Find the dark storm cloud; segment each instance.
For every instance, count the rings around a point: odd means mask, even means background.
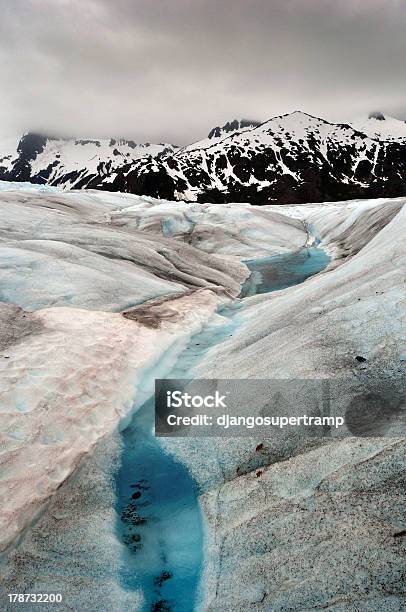
[[[346,120],[375,108],[405,115],[406,2],[401,0],[173,0],[3,0],[0,24],[0,64],[2,83],[0,110],[3,123],[0,133],[31,128],[80,133],[86,135],[126,135],[140,140],[186,142],[204,136],[211,127],[234,117],[266,118],[299,108],[334,120]]]

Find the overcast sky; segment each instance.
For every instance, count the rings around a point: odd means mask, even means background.
[[[205,137],[210,128],[231,119],[244,117],[262,120],[297,109],[333,120],[349,120],[372,110],[382,110],[406,119],[406,0],[2,0],[0,24],[0,135],[33,129],[87,136],[126,136],[140,141],[185,143]]]

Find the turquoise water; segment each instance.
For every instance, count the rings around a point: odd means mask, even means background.
[[[329,257],[323,250],[316,247],[308,247],[298,252],[273,256],[265,258],[253,260],[249,260],[244,262],[250,270],[251,274],[244,284],[240,295],[242,298],[279,290],[301,283],[309,277],[324,269],[330,261]]]
[[[129,553],[124,560],[121,576],[122,585],[125,589],[142,591],[144,598],[143,612],[190,612],[198,607],[198,589],[203,560],[203,522],[198,499],[198,488],[186,467],[175,460],[163,450],[159,439],[153,435],[154,417],[154,400],[152,396],[135,414],[130,424],[122,433],[123,448],[120,468],[116,478],[118,529],[121,538],[127,546]],[[233,334],[238,325],[238,311],[240,307],[238,303],[223,308],[218,312],[227,317],[223,325],[208,324],[190,340],[167,377],[175,379],[190,377],[190,373],[202,358],[204,353]]]
[[[119,534],[128,548],[121,575],[122,585],[124,589],[142,591],[144,598],[143,612],[191,612],[198,608],[198,590],[203,561],[203,522],[198,499],[198,489],[186,467],[164,452],[159,439],[153,435],[154,401],[152,397],[135,414],[130,424],[122,434],[123,447],[120,467],[116,480],[118,527]],[[321,249],[310,247],[293,254],[281,255],[245,262],[251,271],[251,275],[244,284],[240,297],[280,290],[299,283],[326,267],[330,259]],[[193,378],[193,369],[208,350],[233,335],[240,324],[240,312],[244,305],[243,300],[220,308],[218,312],[226,318],[224,324],[207,323],[201,332],[193,336],[177,360],[167,378],[172,379]]]
[[[145,599],[143,610],[153,612],[175,610],[181,612],[189,612],[193,609],[202,565],[203,527],[196,487],[186,467],[176,461],[162,450],[158,439],[151,435],[154,415],[154,398],[150,399],[137,413],[131,424],[123,433],[123,450],[121,466],[117,481],[118,508],[120,519],[119,532],[129,551],[122,568],[121,579],[125,589],[142,591]]]

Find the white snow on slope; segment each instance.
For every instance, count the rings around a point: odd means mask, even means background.
[[[117,141],[113,145],[109,139],[102,140],[86,140],[82,141],[68,140],[48,140],[44,150],[36,158],[31,165],[33,174],[39,173],[56,160],[60,163],[50,176],[51,181],[61,175],[86,168],[88,173],[95,174],[99,164],[111,161],[113,165],[128,163],[146,156],[155,156],[166,148],[173,149],[169,144],[138,144],[132,148],[126,141]]]
[[[291,149],[291,141],[296,142],[303,140],[304,146],[310,147],[310,140],[314,139],[322,144],[326,139],[330,139],[341,145],[353,144],[353,131],[349,125],[331,123],[327,121],[300,111],[271,118],[259,126],[239,131],[212,143],[211,147],[204,147],[210,149],[210,153],[215,153],[223,148],[232,145],[240,146],[242,151],[247,148],[260,150],[261,146],[265,144],[273,148],[277,151],[283,148]],[[174,156],[181,158],[185,150],[181,149]],[[197,143],[193,146],[197,150]],[[363,148],[362,143],[358,145]]]
[[[387,115],[382,115],[385,119],[377,119],[373,117],[369,117],[368,119],[360,119],[351,123],[351,126],[355,129],[367,135],[368,137],[382,141],[403,142],[406,140],[406,122]]]

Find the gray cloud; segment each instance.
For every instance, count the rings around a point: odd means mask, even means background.
[[[205,136],[211,127],[235,117],[266,118],[298,108],[334,120],[347,120],[375,108],[405,116],[406,1],[395,0],[227,0],[3,0],[0,27],[0,65],[2,84],[0,99],[0,133],[33,129],[82,134],[86,136],[121,135],[143,140],[184,143]]]

